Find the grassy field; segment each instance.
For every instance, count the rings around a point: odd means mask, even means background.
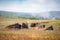
[[[16,19],[12,20],[2,19],[4,20],[0,19],[0,40],[60,40],[60,20],[17,20],[19,19],[15,20]],[[29,26],[29,29],[6,29],[7,26],[13,24],[17,23],[22,24],[23,22],[27,22]],[[34,29],[30,27],[31,22],[32,23],[36,23],[34,22],[42,23],[40,24],[45,24],[47,26],[44,28]],[[48,31],[44,31],[48,26],[52,25],[53,25],[54,30],[50,31],[46,30]]]

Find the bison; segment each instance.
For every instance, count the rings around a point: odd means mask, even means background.
[[[44,30],[53,30],[53,26],[49,26],[49,27]]]
[[[21,24],[16,23],[17,24],[10,25],[6,27],[8,28],[16,28],[21,29]]]
[[[33,27],[37,27],[35,26],[39,23],[30,23],[32,24],[29,26]]]
[[[43,24],[38,23],[36,26],[40,28],[45,28],[45,25]]]
[[[45,28],[45,25],[42,25],[42,28]]]
[[[43,24],[37,23],[33,23],[29,26],[33,27],[44,28],[45,28],[45,25]]]
[[[28,24],[26,23],[22,23],[22,28],[24,28],[28,29]]]

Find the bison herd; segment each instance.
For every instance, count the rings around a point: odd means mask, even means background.
[[[25,23],[19,24],[20,23],[17,23],[10,25],[5,28],[14,29],[29,29],[28,24],[29,23]],[[37,28],[35,27],[41,28],[45,28],[46,26],[46,25],[38,23],[31,23],[30,27],[33,28]],[[44,30],[53,30],[53,26],[52,25],[48,27]]]

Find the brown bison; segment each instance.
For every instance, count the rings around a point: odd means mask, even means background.
[[[39,26],[41,27],[39,28],[45,28],[45,25],[43,24]]]
[[[54,26],[49,26],[49,27],[44,30],[54,30],[53,27]]]
[[[26,23],[22,23],[22,30],[24,28],[28,29],[28,24]]]
[[[6,27],[8,28],[16,28],[21,29],[21,24],[15,23],[17,24],[13,24]]]
[[[36,27],[37,23],[31,23],[30,27],[31,26],[32,27]]]
[[[33,27],[44,28],[45,28],[45,25],[43,25],[39,23],[33,23],[29,26]]]

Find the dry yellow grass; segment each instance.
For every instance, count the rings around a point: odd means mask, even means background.
[[[20,20],[16,19],[18,20],[6,20],[8,21],[4,20],[0,20],[0,40],[60,40],[60,29],[59,31],[60,25],[57,25],[60,24],[60,20]],[[30,28],[30,24],[34,22],[34,23],[37,22],[43,24],[47,25],[46,26],[47,29],[47,26],[52,25],[53,25],[54,30],[52,31],[44,31],[45,29],[46,28],[42,29],[41,28],[36,30],[37,29],[31,29],[33,28],[27,29],[13,29],[9,30],[11,29],[6,29],[5,27],[12,24],[19,23],[20,24],[24,22],[27,22]],[[56,23],[57,23],[58,24],[56,24]]]

